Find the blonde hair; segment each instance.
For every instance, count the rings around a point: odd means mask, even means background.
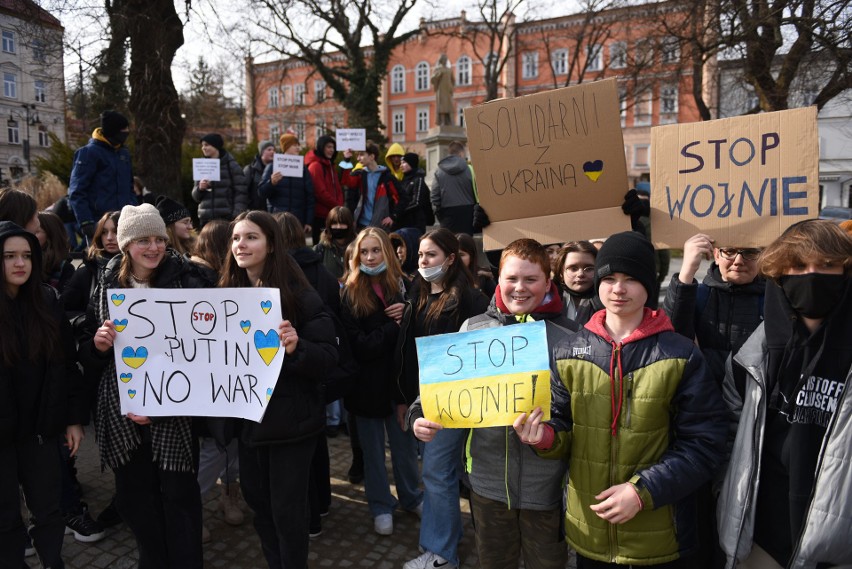
[[[373,278],[378,282],[386,299],[397,297],[401,291],[402,270],[387,234],[381,229],[373,227],[367,227],[359,233],[353,242],[354,246],[349,263],[349,272],[346,279],[346,294],[356,317],[364,317],[376,311],[378,307],[372,286]],[[369,237],[375,238],[379,242],[387,269],[381,274],[373,277],[360,273],[360,250],[362,242]]]

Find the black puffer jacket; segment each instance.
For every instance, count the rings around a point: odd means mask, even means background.
[[[205,191],[199,190],[197,181],[192,190],[192,197],[198,204],[198,217],[202,224],[212,219],[219,219],[232,220],[249,207],[248,181],[242,169],[228,152],[222,151],[220,158],[220,181],[211,181],[209,189]]]
[[[337,279],[323,266],[323,256],[317,252],[307,247],[303,247],[289,252],[302,270],[310,284],[318,294],[325,305],[337,316],[340,312],[340,285]]]
[[[435,219],[430,200],[430,190],[425,180],[425,172],[421,169],[404,174],[403,178],[398,184],[400,193],[406,195],[407,206],[399,215],[396,222],[396,228],[415,227],[422,233],[425,233],[427,225],[434,225]]]
[[[722,280],[719,268],[714,262],[709,269],[702,283],[683,284],[675,273],[667,290],[663,308],[671,320],[676,332],[697,341],[707,362],[710,373],[721,387],[725,374],[725,362],[732,351],[736,352],[763,320],[765,281],[761,276],[748,285],[735,285]],[[700,288],[708,289],[699,293]],[[698,300],[706,297],[706,302]]]
[[[358,317],[354,315],[349,295],[345,292],[341,304],[341,320],[349,340],[354,356],[360,367],[359,376],[351,392],[344,400],[346,409],[353,414],[364,417],[383,418],[389,416],[393,409],[392,384],[399,373],[395,366],[394,352],[401,327],[392,319],[385,315],[381,300],[376,296],[375,301],[379,308],[369,315]],[[402,296],[387,299],[388,305],[404,301]]]

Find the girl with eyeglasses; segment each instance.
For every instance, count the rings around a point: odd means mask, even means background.
[[[596,295],[593,287],[595,262],[598,250],[593,244],[587,241],[575,241],[566,244],[561,248],[557,256],[553,280],[562,294],[566,317],[582,327],[590,319],[592,314],[603,307]]]
[[[168,241],[165,223],[153,204],[123,207],[118,223],[117,238],[120,251],[107,264],[91,302],[87,319],[90,332],[79,348],[80,359],[88,373],[100,372],[100,380],[97,390],[96,426],[102,467],[112,469],[115,476],[117,510],[132,531],[137,542],[140,569],[171,567],[201,568],[203,563],[201,544],[201,501],[195,473],[196,463],[194,456],[197,443],[192,434],[190,417],[151,418],[132,414],[121,415],[113,352],[116,330],[107,310],[109,288],[202,288],[209,285],[178,258],[166,253]]]

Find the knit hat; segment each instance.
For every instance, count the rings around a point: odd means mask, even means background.
[[[419,167],[420,159],[418,154],[411,152],[407,152],[409,153],[405,153],[402,159],[404,162],[408,163],[413,171],[417,171]]]
[[[298,138],[294,135],[290,133],[286,133],[281,135],[279,140],[282,153],[286,152],[288,148],[294,145],[298,144]]]
[[[221,135],[214,133],[210,133],[201,138],[200,140],[207,143],[217,149],[221,153],[224,148],[224,141]]]
[[[633,231],[628,231],[612,235],[605,241],[596,258],[595,269],[595,290],[599,289],[601,279],[615,273],[625,273],[638,280],[645,288],[650,298],[657,293],[656,280],[655,253],[654,248],[650,241],[641,234]]]
[[[114,136],[124,129],[129,127],[129,122],[127,118],[118,112],[108,110],[103,112],[100,118],[101,122],[101,131],[106,138]]]
[[[272,141],[268,140],[264,140],[258,143],[258,155],[262,155],[265,150],[266,149],[270,147],[274,147],[274,145]]]
[[[138,206],[127,205],[122,208],[118,223],[117,234],[119,247],[123,253],[132,241],[143,238],[153,236],[168,239],[165,223],[154,205],[144,203]]]
[[[159,196],[156,201],[156,208],[167,226],[187,217],[191,217],[190,211],[182,204],[166,196]]]

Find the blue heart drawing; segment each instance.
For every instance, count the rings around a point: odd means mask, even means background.
[[[117,332],[121,332],[127,327],[128,321],[127,319],[114,319],[113,323]]]
[[[130,373],[121,373],[119,379],[124,383],[128,383],[132,378],[132,374]]]
[[[247,334],[251,328],[251,324],[250,320],[241,320],[240,322],[240,326],[243,332]]]
[[[591,181],[596,182],[601,175],[603,171],[603,167],[604,165],[602,160],[597,160],[593,161],[588,161],[583,164],[583,169],[584,173]]]
[[[269,300],[265,300],[260,303],[260,305],[265,314],[268,314],[272,307],[272,302]]]
[[[145,363],[148,356],[148,351],[146,347],[142,346],[134,350],[131,346],[126,346],[122,351],[122,359],[124,363],[133,368],[136,369]]]
[[[255,348],[268,367],[280,348],[280,340],[276,330],[269,330],[265,335],[262,331],[258,330],[254,332],[254,340]]]
[[[123,294],[112,294],[111,296],[111,300],[114,305],[117,306],[121,305],[124,301],[125,299],[125,295]]]
[[[129,397],[132,399],[134,398],[136,394],[136,390],[134,389],[129,389],[128,392]]]
[[[273,389],[271,388],[267,388],[266,395],[267,401],[269,401],[272,395],[273,391]]]

